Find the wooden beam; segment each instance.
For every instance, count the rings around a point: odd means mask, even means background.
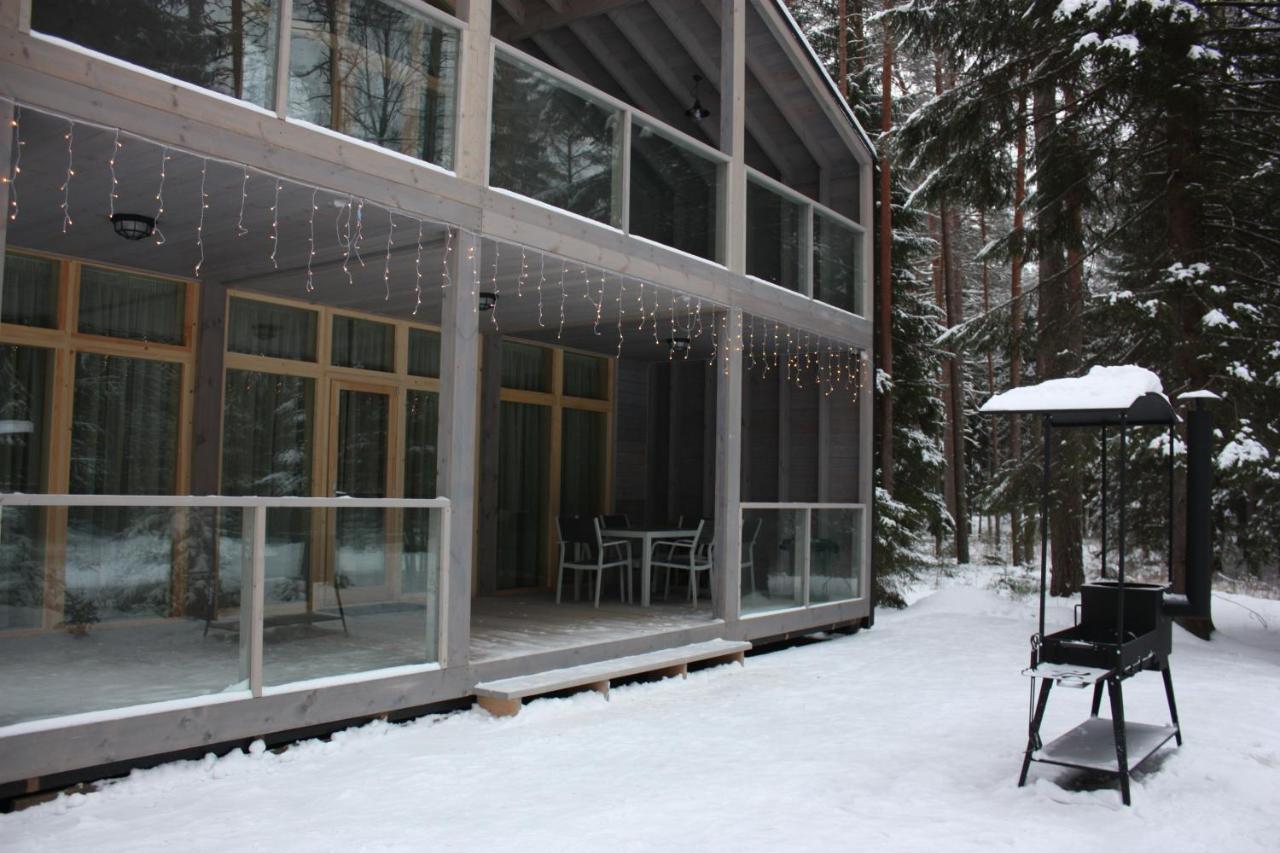
[[[746,274],[746,171],[745,160],[746,138],[746,52],[745,41],[746,19],[746,0],[718,0],[722,4],[721,31],[720,90],[724,95],[721,100],[720,132],[721,150],[731,157],[727,170],[728,185],[725,238],[725,264],[731,272]]]
[[[796,112],[794,99],[786,97],[779,87],[776,76],[762,67],[758,58],[748,51],[745,55],[747,68],[757,83],[771,102],[788,123],[810,156],[821,170],[829,166],[824,156],[810,143],[810,135],[807,131],[808,121]],[[721,0],[702,0],[702,4],[722,28],[724,17],[720,7]],[[815,98],[821,98],[822,94],[815,94]]]
[[[526,19],[526,10],[523,4],[522,0],[497,0],[498,4],[520,27],[524,27]]]
[[[515,44],[537,34],[565,26],[575,21],[600,14],[638,2],[640,0],[559,0],[555,3],[547,3],[546,8],[526,9],[523,21],[513,26],[501,26],[495,36],[510,44]]]
[[[465,15],[467,25],[461,35],[461,55],[458,65],[459,74],[457,104],[458,110],[454,159],[454,170],[463,180],[482,185],[487,183],[487,163],[489,147],[489,107],[492,82],[490,54],[492,15],[492,0],[460,0],[459,13]]]
[[[623,72],[616,58],[605,45],[597,33],[585,21],[576,21],[568,26],[569,31],[578,39],[586,50],[602,67],[606,68],[630,100],[639,109],[656,117],[663,117],[664,109],[637,80]]]
[[[466,665],[469,656],[475,501],[476,461],[475,433],[478,398],[477,381],[480,349],[479,316],[469,288],[461,283],[472,281],[481,262],[481,240],[477,234],[460,230],[454,243],[455,249],[450,262],[453,287],[445,289],[442,310],[440,398],[438,436],[438,493],[452,500],[447,574],[441,578],[444,600],[439,604],[445,637],[440,661],[443,666]]]

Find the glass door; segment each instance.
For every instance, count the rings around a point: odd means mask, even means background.
[[[394,393],[392,389],[334,381],[331,404],[330,441],[330,482],[332,494],[338,497],[381,498],[390,497],[391,445]],[[330,528],[332,535],[325,589],[315,591],[323,601],[339,594],[348,602],[386,596],[391,585],[390,579],[397,555],[391,544],[394,532],[391,528],[392,520],[384,509],[353,508],[330,510]]]
[[[499,422],[497,529],[498,546],[495,587],[500,591],[542,588],[546,575],[547,531],[548,520],[546,513],[549,500],[550,406],[505,401],[501,403]]]

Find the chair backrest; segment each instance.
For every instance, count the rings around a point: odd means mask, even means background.
[[[626,514],[605,514],[600,516],[601,527],[615,529],[630,529],[629,519]]]
[[[588,550],[588,558],[591,562],[596,560],[599,548],[599,524],[597,519],[572,516],[562,516],[557,519],[561,542],[568,546],[580,546]],[[575,555],[571,550],[567,555],[570,559],[574,559]]]
[[[754,546],[757,540],[761,530],[763,522],[763,518],[756,518],[754,524],[747,524],[744,530],[743,544],[749,548]],[[747,530],[751,531],[748,536]]]

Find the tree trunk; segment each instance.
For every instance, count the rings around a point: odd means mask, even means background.
[[[880,298],[879,315],[881,354],[881,368],[891,379],[893,374],[892,317],[892,238],[891,169],[888,140],[892,127],[893,96],[892,91],[892,74],[894,59],[894,46],[887,19],[884,25],[884,52],[882,67],[880,190],[879,281]],[[882,486],[891,496],[894,490],[893,409],[893,393],[883,393],[881,397],[881,462]]]
[[[1013,211],[1014,250],[1011,259],[1011,280],[1010,285],[1011,307],[1010,383],[1012,387],[1020,387],[1022,366],[1021,349],[1023,310],[1021,299],[1021,283],[1025,241],[1023,208],[1026,192],[1026,97],[1019,93],[1017,116],[1016,166]],[[1028,559],[1022,546],[1023,529],[1021,512],[1015,500],[1011,513],[1011,534],[1012,560],[1015,565],[1021,565]],[[1014,415],[1010,423],[1009,433],[1010,453],[1016,469],[1020,466],[1022,453],[1021,440],[1022,418]]]
[[[969,518],[966,482],[964,363],[962,356],[950,342],[947,347],[948,383],[946,396],[948,429],[951,449],[951,465],[948,472],[954,503],[956,558],[961,564],[970,562],[969,541]],[[944,199],[940,204],[942,279],[944,290],[944,305],[947,329],[953,328],[963,322],[963,296],[962,277],[955,261],[954,239],[959,218]]]
[[[1072,358],[1062,358],[1063,351],[1069,352],[1071,333],[1069,327],[1070,305],[1064,242],[1065,220],[1061,190],[1065,183],[1060,171],[1064,161],[1060,154],[1064,142],[1058,134],[1056,86],[1051,78],[1037,83],[1034,93],[1033,120],[1038,191],[1046,200],[1037,211],[1037,233],[1039,262],[1038,338],[1037,363],[1040,380],[1063,377]],[[1049,592],[1056,596],[1069,595],[1078,590],[1083,581],[1080,477],[1077,453],[1072,452],[1077,441],[1068,433],[1056,431],[1051,435],[1056,444],[1055,464],[1051,479],[1050,528],[1052,574]]]
[[[848,71],[848,27],[847,0],[838,0],[836,36],[837,48],[838,82],[840,92],[847,102],[849,98]]]

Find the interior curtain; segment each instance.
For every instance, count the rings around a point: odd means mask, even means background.
[[[268,357],[312,361],[316,358],[316,334],[317,314],[313,311],[278,304],[232,297],[230,304],[227,349],[232,352]]]
[[[0,492],[44,492],[46,483],[45,477],[48,431],[50,351],[31,347],[0,346]],[[5,507],[0,518],[0,628],[40,626],[44,593],[44,551],[42,543],[44,509],[37,507]]]
[[[79,297],[79,332],[178,345],[183,343],[186,286],[182,283],[157,280],[84,265],[81,270]]]
[[[545,406],[502,402],[499,421],[498,544],[497,582],[499,590],[541,586],[544,577],[546,534],[544,511],[547,502],[550,408]]]
[[[522,390],[543,391],[550,391],[549,362],[549,350],[540,347],[503,340],[502,349],[501,383],[503,387]]]
[[[562,424],[561,485],[561,501],[560,510],[561,514],[592,516],[605,510],[603,490],[605,455],[605,417],[602,413],[569,409],[564,409]]]
[[[57,325],[57,264],[53,260],[9,253],[5,255],[1,319],[6,323],[52,328]]]
[[[338,315],[333,317],[332,360],[333,365],[389,372],[394,369],[394,327],[387,324]]]

